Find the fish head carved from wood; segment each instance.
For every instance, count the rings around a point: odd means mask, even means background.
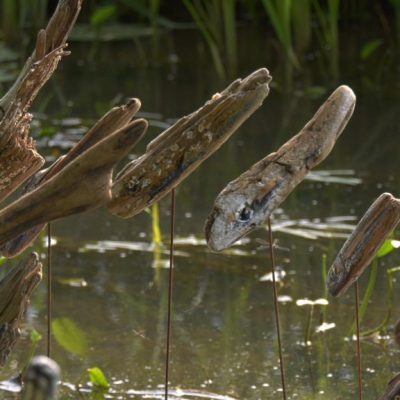
[[[218,195],[213,208],[206,222],[205,231],[208,246],[213,250],[219,251],[225,249],[260,225],[265,224],[268,218],[304,178],[308,171],[325,159],[332,149],[350,118],[354,110],[356,98],[352,90],[346,86],[341,86],[334,91],[300,132],[283,145],[275,152],[270,154],[252,166],[238,178],[228,184],[224,190]]]

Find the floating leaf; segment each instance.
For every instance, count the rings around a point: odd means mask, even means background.
[[[316,333],[324,332],[328,330],[330,330],[336,327],[336,324],[334,323],[329,323],[323,322],[322,324],[316,327]]]
[[[68,318],[61,318],[59,319],[54,319],[52,322],[52,328],[54,336],[59,345],[69,352],[79,355],[83,355],[87,352],[88,346],[88,340],[86,335],[73,321]]]
[[[59,283],[73,287],[86,287],[87,285],[87,281],[83,278],[61,278],[57,280]]]
[[[32,329],[32,331],[30,333],[30,339],[33,345],[41,341],[42,340],[42,336],[39,332],[34,329]]]
[[[378,251],[377,253],[377,257],[379,258],[384,256],[390,253],[394,250],[399,248],[400,246],[400,241],[396,240],[388,239],[390,240],[385,240],[385,241]]]
[[[308,299],[300,299],[296,301],[296,305],[299,306],[307,306],[305,305],[312,306],[314,304],[313,301],[312,301]]]
[[[102,370],[101,369],[97,367],[92,367],[94,368],[89,368],[88,371],[91,383],[96,387],[100,389],[106,390],[110,388],[110,385]]]

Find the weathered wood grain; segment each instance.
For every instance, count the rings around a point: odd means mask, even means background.
[[[356,98],[352,90],[346,86],[341,86],[330,96],[313,117],[299,133],[287,142],[277,151],[269,155],[252,166],[235,180],[229,183],[217,197],[213,208],[207,220],[205,227],[205,233],[208,245],[212,250],[219,251],[225,249],[257,227],[265,223],[267,219],[273,212],[287,197],[290,193],[304,178],[309,171],[327,157],[352,115],[355,105]]]
[[[60,368],[56,362],[49,358],[44,356],[36,356],[31,361],[24,375],[23,383],[22,400],[57,400],[57,387],[61,373]]]
[[[392,196],[390,193],[382,193],[369,208],[345,243],[342,247],[328,273],[327,282],[327,286],[330,292],[334,296],[339,296],[344,294],[347,290],[360,276],[368,266],[389,234],[393,231],[400,221],[400,201]]]
[[[202,108],[188,116],[184,117],[149,144],[144,155],[127,166],[117,177],[112,188],[112,200],[108,205],[108,209],[112,214],[125,218],[131,217],[162,198],[200,165],[207,158],[217,150],[262,103],[269,91],[268,84],[271,79],[267,69],[260,69],[242,80],[236,80],[222,92],[215,95]]]
[[[377,400],[400,400],[400,374],[397,374],[388,384],[388,386],[386,392]]]
[[[33,291],[40,281],[42,277],[42,266],[36,253],[32,253],[30,256],[20,262],[16,267],[12,268],[0,282],[0,366],[4,365],[20,334],[20,326]]]
[[[137,99],[131,99],[127,104],[113,108],[100,119],[72,149],[64,156],[60,158],[51,166],[47,169],[39,172],[34,176],[28,184],[27,191],[31,191],[43,184],[72,162],[85,151],[104,138],[108,136],[117,130],[125,126],[133,117],[140,108],[140,101]],[[12,239],[0,247],[0,253],[4,256],[9,258],[18,255],[30,245],[38,236],[45,226],[45,224],[40,224]]]
[[[0,246],[4,246],[6,242],[20,235],[24,232],[36,226],[53,220],[101,206],[109,202],[111,198],[112,168],[117,162],[127,155],[144,134],[147,128],[147,122],[142,119],[138,119],[113,133],[85,151],[68,164],[50,179],[31,192],[26,194],[7,207],[0,211]]]
[[[79,13],[81,6],[81,0],[60,0],[57,8],[54,13],[45,30],[41,30],[37,35],[36,49],[26,62],[19,76],[11,88],[0,100],[0,108],[2,112],[2,117],[0,121],[0,202],[22,184],[28,178],[40,169],[44,162],[43,158],[37,153],[34,141],[29,136],[30,123],[32,117],[28,112],[31,104],[41,88],[53,74],[63,56],[67,54],[65,42],[70,31]]]

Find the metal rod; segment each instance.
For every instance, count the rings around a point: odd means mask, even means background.
[[[362,400],[363,396],[362,385],[362,381],[361,358],[361,354],[360,335],[360,331],[359,308],[359,290],[358,281],[357,279],[354,285],[355,289],[355,306],[356,328],[356,339],[357,359],[358,381],[358,396],[359,400]]]
[[[281,341],[280,322],[277,294],[276,286],[275,269],[275,262],[273,241],[272,234],[271,223],[271,219],[269,216],[268,219],[269,242],[271,263],[272,276],[273,290],[274,304],[275,316],[277,336],[279,353],[280,367],[281,376],[282,390],[283,399],[286,400],[287,397],[286,392],[284,365],[282,347]]]
[[[51,329],[52,307],[52,270],[51,247],[51,226],[50,221],[47,225],[47,267],[48,265],[47,272],[47,357],[51,357]]]
[[[168,398],[169,373],[170,353],[171,331],[171,324],[172,304],[173,282],[173,276],[174,254],[174,242],[175,220],[175,189],[172,189],[171,194],[171,208],[170,231],[170,244],[169,267],[169,279],[168,302],[167,332],[166,354],[165,365],[165,400],[169,399]]]

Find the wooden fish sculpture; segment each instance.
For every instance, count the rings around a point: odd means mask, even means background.
[[[39,173],[32,178],[25,191],[31,191],[43,184],[61,171],[83,153],[103,139],[117,130],[123,128],[133,117],[140,108],[141,105],[139,99],[130,99],[127,103],[121,106],[113,108],[103,116],[65,156],[59,158],[55,163],[45,170],[39,171]],[[28,230],[0,246],[0,254],[6,257],[10,258],[19,254],[29,246],[37,237],[44,228],[46,224],[40,224]]]
[[[369,265],[388,236],[395,228],[398,224],[400,220],[400,200],[396,198],[389,193],[383,193],[374,202],[366,212],[342,247],[328,273],[327,282],[327,286],[330,292],[334,296],[338,296],[344,294],[347,290],[359,277]]]
[[[147,146],[146,153],[126,166],[117,176],[112,188],[112,199],[108,206],[109,211],[113,214],[124,218],[132,217],[163,197],[199,166],[202,162],[217,150],[263,102],[269,91],[268,85],[271,79],[268,70],[264,68],[256,71],[244,79],[238,79],[231,84],[222,92],[214,95],[205,105],[191,115],[181,118],[178,122],[161,134]]]
[[[26,194],[0,211],[0,246],[4,246],[6,242],[20,235],[24,232],[36,226],[53,220],[101,206],[109,202],[111,198],[112,170],[115,164],[129,153],[133,147],[143,136],[147,128],[147,122],[141,118],[126,125],[105,138],[95,145],[90,147],[50,179],[33,191]]]
[[[208,245],[212,250],[219,251],[225,249],[260,225],[265,223],[267,219],[272,213],[286,198],[296,185],[300,183],[309,171],[327,157],[353,113],[356,98],[352,90],[346,86],[339,86],[319,109],[314,116],[299,133],[282,146],[279,150],[269,155],[257,163],[235,180],[229,183],[226,187],[218,196],[205,225],[205,233]]]

